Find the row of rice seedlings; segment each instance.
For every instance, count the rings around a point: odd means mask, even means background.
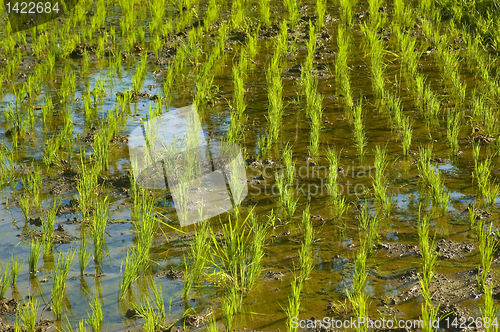
[[[421,220],[420,213],[420,207],[419,210],[419,215],[418,228],[419,242],[422,258],[422,273],[419,277],[421,288],[421,292],[425,302],[422,305],[422,319],[424,323],[423,327],[424,331],[434,331],[432,323],[436,320],[439,307],[434,307],[432,303],[432,296],[430,289],[431,282],[434,275],[433,271],[435,267],[437,258],[437,252],[434,247],[435,237],[431,240],[429,234],[429,225],[430,223],[429,216],[424,216]]]
[[[460,61],[458,53],[455,51],[449,50],[449,47],[444,45],[449,45],[448,41],[449,37],[444,35],[440,35],[436,41],[437,52],[435,53],[438,59],[442,69],[443,75],[445,79],[451,81],[452,85],[452,89],[458,98],[458,102],[461,103],[465,102],[466,85],[465,83],[461,83],[460,78],[459,65]]]
[[[44,256],[48,255],[51,252],[53,244],[53,237],[55,222],[55,218],[57,214],[60,204],[57,200],[54,200],[54,204],[52,208],[48,212],[46,216],[46,220],[43,224],[44,232],[42,241],[44,248]]]
[[[398,25],[393,25],[392,28],[396,35],[399,46],[400,45],[402,54],[401,58],[408,72],[409,76],[407,80],[409,86],[412,86],[417,96],[416,101],[422,100],[423,102],[422,106],[424,109],[424,115],[428,118],[434,118],[439,114],[440,106],[440,102],[436,94],[432,92],[430,84],[425,85],[425,77],[417,71],[418,62],[422,54],[422,51],[416,51],[416,38],[409,35],[403,32]]]
[[[474,146],[475,171],[473,172],[473,176],[476,180],[478,184],[480,194],[484,199],[488,205],[494,204],[497,197],[500,192],[500,184],[490,181],[491,171],[491,163],[492,159],[491,157],[487,157],[484,162],[477,162],[480,148],[479,144]]]
[[[352,94],[350,83],[350,75],[349,68],[347,63],[347,59],[349,59],[349,49],[351,42],[350,35],[348,31],[344,26],[340,26],[337,31],[338,31],[337,39],[338,51],[336,58],[335,65],[335,69],[337,80],[337,85],[341,86],[341,90],[344,95],[345,105],[349,110],[353,108],[354,104]]]
[[[354,132],[358,154],[361,158],[364,154],[364,149],[367,143],[364,128],[362,113],[362,107],[361,100],[360,100],[353,110],[354,120]]]
[[[260,152],[260,156],[264,156],[278,140],[280,132],[284,107],[282,98],[283,88],[283,84],[281,76],[281,69],[279,63],[279,55],[276,51],[266,72],[266,77],[268,85],[268,97],[269,101],[268,112],[268,116],[269,126],[266,144],[264,148],[264,151]]]
[[[375,176],[373,185],[375,193],[375,197],[379,204],[384,207],[385,213],[388,216],[390,212],[392,201],[392,194],[390,197],[388,194],[388,181],[385,175],[386,170],[388,165],[387,156],[387,147],[382,147],[377,144],[375,152]]]
[[[373,89],[377,98],[383,99],[385,93],[384,70],[383,46],[383,42],[377,37],[378,25],[368,26],[366,22],[361,25],[361,29],[366,38],[368,42],[371,65],[371,73],[372,79]]]
[[[62,316],[62,308],[65,291],[66,280],[68,275],[75,252],[72,248],[66,255],[59,254],[55,269],[52,273],[52,308],[56,319],[60,320]]]
[[[491,79],[490,73],[492,61],[489,54],[485,52],[481,44],[480,35],[474,35],[467,31],[461,31],[463,38],[467,42],[466,55],[467,62],[469,69],[473,72],[477,72],[484,82],[490,86],[490,89],[494,84],[494,80]]]
[[[392,25],[393,32],[396,36],[396,39],[401,49],[401,59],[409,76],[407,80],[408,85],[415,87],[416,82],[414,81],[417,76],[418,72],[418,66],[419,60],[422,54],[421,51],[416,50],[416,38],[411,36],[410,34],[404,33],[399,25]]]
[[[488,276],[493,260],[495,251],[497,247],[497,243],[496,239],[492,235],[492,224],[488,230],[480,219],[477,226],[479,245],[481,260],[479,272],[477,277],[478,285],[484,292],[487,288],[486,280]]]

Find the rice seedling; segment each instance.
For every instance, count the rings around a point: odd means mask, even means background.
[[[458,136],[460,131],[462,116],[462,112],[454,112],[448,111],[447,124],[447,137],[448,145],[452,150],[452,154],[455,155],[458,151]]]
[[[355,269],[352,281],[352,291],[346,290],[348,299],[352,306],[355,316],[359,318],[362,317],[366,317],[367,313],[368,300],[369,298],[365,290],[367,277],[366,266],[367,253],[365,245],[362,245],[361,248],[356,257],[355,264]],[[365,324],[360,324],[357,329],[357,331],[367,331],[367,328]]]
[[[40,167],[32,165],[33,171],[26,175],[26,177],[22,177],[22,181],[24,189],[30,194],[32,195],[32,199],[29,204],[36,207],[40,207],[40,192],[42,185],[42,179]]]
[[[411,144],[413,128],[412,127],[412,122],[409,117],[403,115],[401,119],[402,140],[403,152],[406,157],[408,155]]]
[[[361,100],[354,108],[354,133],[356,141],[356,145],[358,150],[358,154],[361,158],[364,154],[364,148],[366,145],[366,139],[364,131],[364,126],[362,116],[362,109]]]
[[[494,306],[493,293],[493,285],[487,285],[484,291],[484,303],[483,307],[481,311],[483,316],[482,317],[482,324],[486,332],[498,332],[498,322],[497,311]]]
[[[486,280],[488,275],[493,261],[495,251],[497,247],[497,243],[492,235],[491,237],[492,229],[492,224],[487,230],[484,224],[480,219],[477,226],[478,233],[479,247],[481,260],[479,272],[477,277],[478,285],[483,291],[487,289]]]
[[[418,229],[419,241],[422,258],[422,273],[419,277],[420,283],[422,290],[422,295],[424,299],[424,303],[422,305],[422,318],[424,322],[424,331],[433,331],[432,322],[437,318],[438,308],[435,308],[432,303],[430,288],[431,281],[434,275],[433,269],[434,270],[437,258],[437,251],[434,249],[435,237],[431,242],[429,234],[429,218],[427,215],[422,218],[420,216],[420,206],[419,209],[419,216]]]
[[[299,327],[293,327],[291,323],[293,317],[299,317],[300,301],[300,293],[302,289],[302,282],[300,276],[293,276],[291,283],[291,287],[292,293],[289,297],[289,306],[286,312],[288,318],[287,321],[287,331],[291,332],[292,331],[297,331]]]
[[[146,190],[143,189],[140,203],[140,207],[139,220],[134,223],[134,227],[138,234],[138,239],[137,250],[136,252],[138,261],[144,270],[149,266],[150,259],[149,254],[155,232],[155,228],[157,224],[157,220],[153,212],[154,201],[148,198]]]
[[[239,312],[241,304],[242,298],[241,294],[239,294],[235,284],[224,296],[222,300],[222,317],[226,327],[226,331],[231,331],[233,324],[234,320],[234,316]]]
[[[317,156],[319,148],[321,132],[322,116],[322,102],[323,98],[321,95],[317,95],[312,109],[309,115],[311,122],[311,129],[309,151],[309,158],[313,158]]]
[[[290,25],[293,30],[296,26],[296,23],[299,21],[300,17],[300,13],[299,9],[300,5],[300,1],[286,0],[284,0],[284,3],[287,10],[289,14]]]
[[[347,27],[348,26],[352,26],[353,22],[353,7],[357,4],[357,0],[353,1],[349,0],[340,0],[340,4],[343,12],[343,19]]]
[[[301,228],[304,234],[304,240],[301,249],[299,253],[301,274],[300,273],[299,281],[303,284],[310,274],[313,268],[312,246],[313,240],[313,227],[310,214],[309,213],[309,204],[303,212]]]
[[[268,150],[277,142],[280,132],[281,125],[284,108],[282,99],[283,83],[281,77],[281,70],[279,67],[278,53],[275,53],[275,55],[272,59],[270,65],[266,71],[266,76],[268,84],[268,94],[269,102],[268,115],[269,127],[266,148]]]
[[[269,0],[259,0],[259,9],[260,19],[263,24],[267,27],[270,26],[271,21],[270,20],[270,9]]]
[[[108,217],[109,203],[109,196],[107,196],[103,199],[99,199],[96,203],[96,207],[93,220],[91,227],[93,237],[94,253],[94,261],[97,263],[101,262],[103,255],[103,251],[106,245],[105,240],[105,230]]]
[[[122,261],[120,269],[121,278],[120,281],[119,300],[123,299],[125,295],[127,290],[131,287],[132,283],[138,278],[139,266],[140,268],[139,262],[137,259],[137,253],[135,248],[128,248],[126,256]]]
[[[55,269],[52,273],[52,306],[55,317],[58,320],[60,320],[62,316],[62,310],[63,300],[65,292],[65,288],[67,276],[71,268],[71,264],[75,253],[75,251],[71,248],[69,252],[65,255],[59,254]]]
[[[57,200],[54,200],[54,204],[52,209],[50,209],[46,216],[46,220],[43,225],[44,231],[43,239],[42,240],[44,248],[44,255],[47,255],[51,252],[53,243],[53,237],[55,222],[55,218],[57,214],[60,204]]]
[[[29,270],[30,274],[35,275],[36,275],[37,270],[37,266],[40,256],[42,252],[42,241],[36,241],[36,242],[32,239],[30,246],[29,266]]]
[[[430,183],[431,174],[432,170],[430,161],[431,159],[433,146],[428,146],[426,147],[419,147],[419,158],[417,166],[419,170],[419,172],[422,177],[423,181],[426,185]]]
[[[468,208],[469,229],[469,230],[473,230],[472,229],[477,218],[475,211],[475,209],[474,205],[469,203]]]
[[[0,299],[6,298],[5,297],[5,296],[11,283],[11,271],[9,268],[9,264],[6,265],[5,271],[3,275],[0,279]]]
[[[197,285],[206,267],[207,253],[206,249],[209,232],[209,222],[203,222],[199,228],[195,227],[194,239],[190,245],[191,249],[189,265],[186,259],[184,259],[186,271],[185,273],[183,295],[186,299],[191,288],[191,287]],[[203,205],[200,205],[200,210],[202,210]]]
[[[25,194],[22,194],[19,198],[19,202],[24,215],[26,220],[30,219],[29,218],[31,206],[32,198]]]
[[[324,22],[326,10],[326,0],[317,0],[316,3],[316,12],[318,17],[317,22],[317,28],[318,30],[322,28],[324,26]]]
[[[12,255],[9,264],[10,268],[11,280],[10,282],[12,286],[16,286],[18,276],[21,270],[23,264],[19,262],[19,260],[17,257],[15,261]]]
[[[89,264],[92,253],[90,249],[89,251],[87,239],[87,233],[85,229],[82,229],[81,233],[82,233],[79,250],[79,259],[80,275],[83,276],[86,268]]]
[[[490,182],[491,170],[490,170],[492,158],[490,157],[486,158],[484,162],[478,162],[480,148],[479,144],[474,146],[473,150],[474,158],[476,162],[475,170],[473,173],[474,178],[475,178],[478,185],[479,191],[481,195],[486,201],[489,206],[494,203],[500,191],[500,184],[495,184],[494,182]]]
[[[262,259],[264,255],[264,244],[268,228],[268,224],[258,222],[253,209],[250,213],[249,222],[250,220],[251,231],[253,234],[253,241],[250,243],[249,254],[251,258],[251,262],[249,266],[248,274],[246,278],[246,287],[249,291],[261,275],[262,265]]]
[[[86,165],[86,159],[85,154],[82,150],[80,153],[81,168],[80,166],[80,178],[77,184],[77,188],[79,196],[79,204],[82,216],[84,220],[88,218],[90,212],[93,207],[94,190],[97,186],[97,173],[90,167]]]
[[[16,318],[15,331],[19,331],[34,332],[36,331],[36,322],[38,307],[38,302],[36,298],[29,296],[29,301],[22,304],[16,312]]]
[[[98,296],[94,296],[93,301],[93,303],[90,303],[91,315],[89,312],[88,317],[86,321],[92,332],[100,332],[102,329],[103,320],[104,320],[101,303]]]
[[[377,144],[375,152],[375,176],[373,185],[375,193],[375,197],[378,202],[386,208],[386,214],[389,214],[392,199],[387,195],[387,187],[388,189],[387,180],[385,173],[386,169],[388,165],[387,156],[387,147],[382,148]]]

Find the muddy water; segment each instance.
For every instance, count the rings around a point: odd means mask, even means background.
[[[431,232],[435,230],[440,258],[436,270],[435,282],[431,288],[437,303],[451,306],[464,317],[479,317],[482,298],[475,288],[475,270],[480,262],[475,231],[469,231],[466,214],[462,213],[477,194],[471,175],[474,166],[470,144],[461,143],[459,156],[451,157],[446,144],[446,117],[441,115],[434,126],[429,125],[407,87],[405,77],[399,77],[401,61],[390,54],[386,56],[387,86],[391,86],[396,75],[402,86],[390,88],[401,96],[404,114],[413,118],[412,155],[404,158],[401,144],[374,96],[370,76],[370,62],[364,48],[364,38],[357,23],[353,28],[349,62],[354,100],[364,95],[363,106],[364,123],[368,143],[365,157],[358,156],[352,126],[347,119],[342,96],[334,75],[334,64],[339,10],[330,6],[328,12],[333,19],[324,30],[326,38],[317,38],[322,48],[315,63],[319,79],[318,91],[324,95],[324,112],[320,151],[326,151],[328,146],[341,150],[339,184],[350,205],[347,213],[337,220],[330,217],[331,204],[326,190],[328,161],[322,156],[315,159],[315,166],[308,166],[309,125],[302,105],[295,102],[298,74],[291,69],[305,60],[306,50],[303,42],[308,32],[301,27],[298,35],[302,43],[297,54],[289,54],[283,63],[284,101],[286,106],[279,144],[270,158],[274,164],[281,165],[280,154],[287,142],[293,143],[293,154],[297,169],[296,195],[300,198],[295,218],[278,222],[268,235],[262,277],[244,299],[243,314],[236,317],[237,327],[269,331],[284,330],[293,266],[297,264],[302,235],[298,228],[303,210],[309,198],[317,241],[313,245],[315,267],[302,293],[300,318],[349,317],[353,314],[332,309],[332,303],[345,302],[347,289],[351,286],[355,259],[359,245],[358,227],[359,203],[366,200],[373,215],[376,210],[371,192],[375,145],[387,145],[389,164],[386,174],[393,199],[391,215],[380,220],[380,244],[367,261],[368,283],[366,289],[370,297],[370,318],[393,317],[400,319],[418,319],[422,301],[417,274],[421,265],[416,228],[419,202],[431,193],[419,183],[417,164],[419,145],[434,144],[433,165],[439,168],[451,198],[448,213],[442,217],[435,213],[431,221]],[[125,317],[131,301],[143,299],[147,281],[140,277],[130,299],[121,302],[117,300],[120,276],[120,265],[127,248],[136,245],[130,218],[131,201],[127,187],[119,184],[108,186],[111,197],[110,218],[115,221],[108,223],[106,241],[109,254],[99,267],[90,265],[85,276],[80,277],[76,257],[67,281],[66,313],[71,324],[87,317],[89,299],[97,295],[103,302],[104,331],[139,330],[142,320]],[[41,269],[36,278],[30,278],[28,271],[29,245],[17,235],[41,228],[27,224],[15,199],[22,191],[22,185],[13,183],[2,188],[2,203],[0,207],[0,257],[4,266],[12,254],[24,262],[16,287],[9,290],[6,297],[21,300],[31,292],[43,305],[39,312],[39,318],[53,319],[50,309],[51,272],[54,264],[54,257],[42,258],[38,265]],[[210,287],[195,293],[187,302],[181,299],[183,279],[172,277],[171,271],[182,271],[183,256],[189,251],[189,240],[164,225],[155,238],[151,255],[155,262],[151,275],[161,283],[166,304],[172,296],[171,323],[180,318],[189,306],[201,314],[213,306],[217,319],[221,317],[219,297]],[[245,141],[240,143],[248,158],[258,154],[257,139],[266,132],[267,95],[264,69],[272,55],[272,39],[260,39],[258,54],[252,63],[245,83],[248,120]],[[203,129],[211,140],[219,140],[224,136],[230,118],[227,102],[232,96],[232,59],[241,47],[236,43],[229,43],[213,83],[220,87],[216,104],[203,108]],[[247,177],[251,180],[263,173],[265,179],[259,183],[250,182],[248,196],[242,204],[245,208],[255,205],[259,218],[265,220],[277,203],[278,196],[274,184],[275,166],[254,167],[247,165]],[[125,63],[121,76],[108,77],[105,61],[92,58],[91,68],[96,67],[88,79],[93,89],[99,77],[105,80],[106,95],[98,116],[103,116],[116,105],[115,93],[131,89],[131,80],[139,55],[135,54]],[[56,114],[45,133],[39,120],[31,142],[21,144],[15,159],[18,164],[42,163],[43,143],[48,134],[57,133],[63,122],[57,103]],[[112,145],[109,178],[127,175],[130,167],[126,142]],[[174,87],[176,94],[171,107],[182,107],[192,102],[194,87],[192,76],[193,66],[187,64],[186,81],[179,80]],[[151,100],[140,99],[130,104],[131,114],[119,134],[126,137],[137,125],[136,120],[146,117]],[[156,65],[151,55],[148,60],[148,75],[143,86],[153,86],[148,93],[162,95],[161,86],[168,68]],[[422,57],[419,70],[426,75],[436,94],[444,89],[435,58],[429,55]],[[75,143],[90,151],[89,145],[80,138],[88,134],[80,101],[72,105]],[[80,237],[78,214],[70,210],[55,219],[70,235]],[[50,205],[54,196],[51,191],[62,176],[55,170],[42,190],[45,208]],[[44,87],[43,95],[56,96],[56,90],[62,78],[60,71],[64,66],[61,60],[50,79],[55,83]],[[77,197],[75,182],[70,181],[60,194],[64,204]],[[472,76],[463,69],[461,79],[467,81],[468,97],[475,85]],[[159,201],[158,206],[168,205],[163,212],[173,219],[172,225],[178,227],[172,206]],[[0,113],[4,111],[13,96],[6,92],[0,101]],[[82,99],[86,79],[78,78],[76,97]],[[0,122],[0,135],[4,135],[10,128],[3,118]],[[384,46],[391,52],[396,52],[392,35]],[[70,244],[56,244],[56,252],[68,252]],[[83,65],[80,59],[68,59],[75,69]],[[459,137],[464,139],[471,133],[465,124]],[[2,316],[6,322],[13,323],[13,313]],[[496,209],[494,205],[488,220],[496,220]],[[302,15],[313,15],[313,4]],[[495,260],[492,274],[495,279],[498,264]],[[356,11],[364,11],[368,7],[362,3]],[[192,235],[193,229],[189,227],[184,230]],[[4,137],[4,143],[10,146],[10,140]],[[55,322],[61,329],[65,323]]]

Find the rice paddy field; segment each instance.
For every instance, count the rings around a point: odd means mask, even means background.
[[[499,104],[500,4],[496,1],[283,0],[208,0],[84,0],[59,4],[65,13],[49,20],[18,21],[8,1],[0,12],[0,331],[498,331],[500,289],[499,278],[500,109]],[[181,130],[177,122],[167,122],[188,109],[198,120],[205,144],[236,147],[243,171],[223,178],[230,189],[222,211],[203,217],[217,193],[208,179],[205,187],[174,186],[170,179],[182,181],[181,164],[192,177],[205,162],[178,149],[167,173],[158,175],[149,163],[138,173],[132,155],[133,132],[143,132],[151,121],[161,120],[163,134]],[[147,187],[148,180],[170,177],[167,186]]]

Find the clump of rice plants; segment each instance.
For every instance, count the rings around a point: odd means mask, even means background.
[[[94,251],[94,260],[96,263],[100,263],[103,257],[103,251],[105,248],[105,230],[108,217],[109,201],[109,197],[107,196],[97,201],[93,221],[91,227],[93,237]]]
[[[133,282],[138,278],[138,274],[140,266],[137,257],[136,248],[128,248],[126,256],[122,261],[120,269],[121,278],[120,281],[120,287],[118,296],[119,300],[123,299],[125,297],[126,293],[130,288]]]
[[[62,308],[65,291],[66,280],[68,275],[75,252],[72,248],[66,255],[60,254],[57,261],[55,269],[52,273],[52,306],[55,318],[58,320],[60,320],[62,316]]]
[[[54,206],[49,211],[47,214],[45,223],[43,224],[44,232],[43,239],[44,251],[44,255],[48,255],[51,252],[53,243],[53,237],[55,222],[55,218],[57,214],[60,205],[57,200],[54,200]]]
[[[38,261],[42,252],[43,247],[42,246],[42,241],[36,241],[32,239],[30,246],[29,267],[29,271],[32,275],[36,275]]]
[[[366,139],[362,115],[362,106],[360,101],[354,108],[354,132],[358,154],[361,158],[364,154],[364,148],[367,144]]]
[[[379,204],[385,208],[386,215],[390,214],[391,203],[392,199],[387,192],[388,187],[387,180],[385,173],[388,165],[387,156],[387,148],[378,146],[377,144],[375,152],[375,176],[373,185],[375,193],[375,197]]]
[[[412,136],[412,132],[413,132],[411,119],[408,117],[403,115],[401,119],[402,142],[404,156],[408,155],[411,144]]]
[[[424,303],[422,305],[422,319],[424,322],[424,331],[435,331],[431,324],[437,318],[438,308],[434,307],[432,303],[432,295],[430,291],[430,285],[434,274],[433,270],[434,270],[437,258],[437,252],[434,248],[434,239],[431,241],[429,234],[429,216],[424,216],[421,220],[420,215],[420,207],[419,209],[419,215],[418,230],[419,240],[422,256],[422,266],[423,270],[421,275],[419,278],[422,291],[422,295],[424,299]]]
[[[497,247],[497,243],[495,239],[492,235],[492,225],[490,225],[489,229],[485,229],[484,223],[480,220],[477,225],[479,245],[481,260],[480,269],[477,278],[478,284],[483,291],[487,289],[486,280],[490,270],[493,260],[495,251]]]
[[[16,312],[15,325],[14,330],[17,331],[36,332],[36,322],[38,307],[38,302],[36,298],[29,296],[29,301],[22,304]]]
[[[336,149],[328,148],[326,155],[329,162],[329,168],[327,189],[331,198],[332,208],[332,213],[335,218],[339,217],[345,212],[347,208],[346,203],[346,199],[339,190],[338,185],[338,174],[339,166],[340,152],[337,153]]]
[[[448,145],[452,150],[452,155],[456,155],[458,151],[458,137],[461,125],[462,113],[461,111],[453,113],[449,110],[447,120],[447,137]]]
[[[204,222],[200,224],[195,224],[194,240],[190,243],[191,251],[189,262],[185,259],[184,261],[186,270],[185,273],[183,293],[185,298],[187,297],[192,286],[197,286],[202,275],[206,267],[207,253],[206,249],[208,242],[209,230],[210,226],[208,222]]]

